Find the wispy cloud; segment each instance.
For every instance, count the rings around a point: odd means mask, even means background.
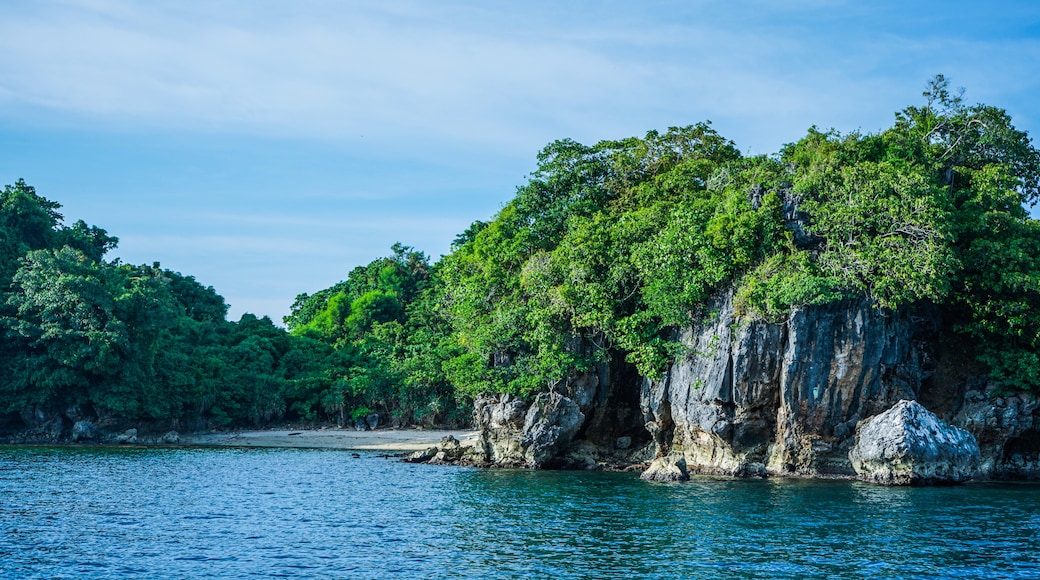
[[[567,136],[587,143],[707,120],[746,153],[772,153],[813,125],[871,132],[891,124],[893,112],[917,101],[927,79],[940,71],[968,90],[967,97],[1008,108],[1020,129],[1040,126],[1040,3],[1015,1],[796,0],[791,2],[683,0],[476,1],[228,0],[6,0],[0,4],[0,129],[14,129],[0,145],[0,169],[8,183],[30,173],[56,190],[41,190],[65,203],[70,217],[96,222],[122,239],[120,255],[132,262],[160,261],[215,285],[234,305],[290,303],[296,291],[338,282],[352,267],[386,253],[390,243],[401,240],[437,256],[472,219],[486,219],[521,184],[540,146]]]
[[[384,147],[406,139],[532,148],[550,136],[611,137],[661,126],[658,122],[693,122],[713,117],[749,119],[777,125],[778,110],[799,123],[810,112],[849,110],[849,100],[877,90],[887,94],[905,79],[866,74],[908,46],[897,35],[857,37],[856,31],[829,31],[828,11],[833,1],[787,6],[783,15],[813,15],[807,26],[773,25],[762,15],[778,12],[758,2],[721,14],[713,5],[669,3],[648,13],[620,3],[584,4],[565,11],[540,2],[492,8],[476,3],[389,2],[377,5],[309,0],[286,5],[272,2],[233,3],[130,2],[121,0],[83,0],[56,2],[16,2],[4,13],[5,33],[0,38],[0,98],[12,104],[89,117],[112,123],[342,140],[366,140]],[[821,44],[833,41],[847,54],[820,54]],[[683,18],[669,20],[669,9]]]

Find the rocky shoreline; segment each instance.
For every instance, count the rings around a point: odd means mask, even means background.
[[[694,474],[858,479],[886,485],[950,484],[970,480],[1040,480],[1040,400],[1025,394],[1009,394],[988,380],[973,361],[971,346],[947,330],[940,312],[926,307],[899,312],[877,309],[866,300],[794,309],[786,320],[774,323],[742,320],[734,310],[732,293],[718,295],[704,320],[681,331],[679,339],[686,353],[655,378],[640,377],[619,352],[592,371],[572,374],[529,402],[509,395],[482,396],[475,403],[475,426],[481,432],[476,444],[461,450],[451,443],[423,454],[426,461],[461,461],[478,465],[537,468],[592,469],[645,465],[644,479],[683,480]]]
[[[357,431],[346,429],[212,433],[192,424],[132,424],[109,417],[88,417],[74,407],[61,412],[30,409],[0,425],[0,432],[11,432],[12,421],[23,426],[7,443],[46,443],[84,441],[103,444],[170,444],[214,446],[324,447],[415,452],[410,461],[514,468],[639,470],[647,480],[684,480],[695,474],[836,478],[855,478],[886,485],[946,484],[974,480],[1040,480],[1040,400],[1025,394],[1008,394],[982,374],[963,338],[949,331],[938,310],[925,308],[897,312],[877,309],[866,300],[797,308],[782,322],[744,321],[734,310],[732,293],[719,295],[703,320],[680,331],[678,338],[685,352],[657,377],[641,377],[620,352],[587,372],[574,372],[529,401],[505,394],[478,397],[474,404],[473,431],[451,433],[384,429]]]

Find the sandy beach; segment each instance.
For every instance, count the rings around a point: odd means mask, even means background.
[[[426,449],[439,443],[444,436],[451,435],[465,445],[470,444],[476,439],[478,431],[470,430],[381,429],[373,431],[360,431],[344,429],[323,429],[319,430],[269,430],[181,435],[181,444],[202,446],[276,448],[316,448],[329,449],[395,451],[413,451]]]

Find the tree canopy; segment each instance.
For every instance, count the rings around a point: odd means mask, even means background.
[[[1016,129],[1005,111],[986,105],[967,106],[941,75],[930,81],[923,104],[898,112],[893,127],[873,135],[812,129],[774,156],[745,157],[706,123],[588,146],[566,140],[547,145],[530,180],[490,223],[478,223],[459,238],[443,265],[448,310],[463,352],[448,364],[453,382],[464,392],[500,391],[525,395],[549,388],[572,368],[586,368],[607,356],[625,356],[650,376],[677,354],[676,330],[704,315],[711,296],[735,288],[737,305],[744,317],[780,320],[795,306],[828,303],[863,296],[884,310],[939,304],[954,323],[953,329],[977,339],[978,358],[1007,389],[1040,392],[1036,352],[1040,346],[1040,286],[1036,258],[1038,224],[1024,209],[1039,199],[1040,156],[1025,132]]]
[[[867,298],[879,309],[940,309],[949,331],[968,338],[979,364],[1008,391],[1040,392],[1040,225],[1025,209],[1040,200],[1040,153],[999,107],[968,104],[938,75],[924,91],[924,104],[903,109],[890,128],[870,135],[814,128],[773,156],[746,157],[706,122],[587,146],[568,139],[550,143],[537,155],[537,169],[491,221],[476,221],[454,239],[451,253],[436,263],[412,248],[395,243],[389,255],[356,268],[332,288],[297,296],[283,328],[250,314],[229,323],[224,298],[192,277],[151,265],[129,265],[105,258],[119,240],[80,220],[66,227],[59,206],[20,179],[0,196],[0,413],[31,408],[91,408],[98,417],[197,421],[222,426],[293,420],[347,423],[375,412],[399,424],[465,423],[471,398],[483,393],[510,393],[526,397],[551,388],[571,373],[622,356],[650,377],[681,353],[678,331],[708,314],[714,296],[732,291],[737,312],[747,320],[782,321],[795,307]]]

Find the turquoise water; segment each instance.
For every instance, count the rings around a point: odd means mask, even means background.
[[[947,488],[884,488],[843,481],[697,479],[683,484],[647,483],[630,474],[570,472],[494,471],[407,464],[373,454],[309,450],[0,448],[0,578],[397,578],[650,578],[808,578],[887,577],[1040,578],[1040,486],[981,484]]]

